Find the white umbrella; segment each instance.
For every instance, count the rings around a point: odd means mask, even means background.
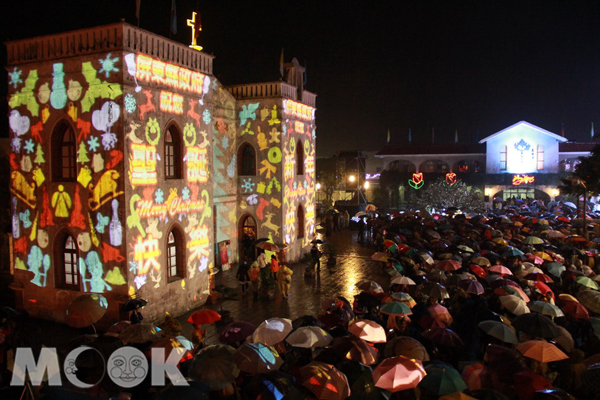
[[[293,329],[292,323],[290,319],[276,317],[264,321],[257,327],[252,336],[253,342],[258,342],[270,346],[274,345],[284,340]]]
[[[316,326],[308,326],[304,327],[300,327],[289,335],[285,340],[287,342],[294,347],[309,348],[313,348],[327,346],[333,341],[333,337],[331,335],[321,328]]]
[[[408,285],[416,285],[416,284],[411,278],[404,276],[398,276],[391,280],[391,284]]]

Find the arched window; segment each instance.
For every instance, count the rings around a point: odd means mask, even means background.
[[[76,152],[76,140],[73,128],[67,121],[60,121],[56,126],[52,134],[52,159],[52,177],[54,181],[68,182],[76,180],[76,161],[77,157]]]
[[[302,144],[300,140],[298,140],[296,148],[296,174],[299,175],[304,175],[304,149]]]
[[[238,152],[238,175],[243,176],[256,176],[256,153],[252,145],[248,143],[243,143]]]
[[[544,170],[544,150],[543,145],[537,145],[537,170],[540,171]]]
[[[167,278],[169,281],[184,278],[184,270],[185,272],[184,264],[185,248],[183,236],[181,232],[177,227],[173,227],[169,232],[167,236]]]
[[[300,239],[304,238],[305,234],[305,219],[303,206],[299,205],[297,211],[297,238]]]
[[[422,172],[431,173],[444,173],[448,172],[449,168],[447,163],[441,160],[428,160],[421,164],[421,166],[419,170]]]
[[[165,145],[164,153],[165,163],[165,179],[182,179],[182,160],[181,139],[181,135],[176,125],[172,124],[166,131],[164,146]]]
[[[80,290],[80,283],[78,265],[78,248],[77,243],[71,234],[66,233],[61,237],[59,237],[57,244],[55,261],[56,269],[56,279],[55,286],[59,288],[75,290]]]

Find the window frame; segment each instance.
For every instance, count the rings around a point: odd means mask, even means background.
[[[164,144],[164,170],[165,180],[174,180],[183,178],[182,147],[181,132],[175,123],[169,125],[165,131]],[[171,138],[171,141],[166,139]]]
[[[79,249],[78,244],[74,236],[69,232],[64,232],[58,236],[55,245],[55,287],[66,290],[81,291],[81,285],[82,279],[79,268]],[[75,283],[67,283],[67,277],[70,276]],[[72,242],[73,248],[68,248],[67,246],[70,238]],[[67,264],[71,267],[69,272],[67,270]],[[68,255],[70,255],[70,260],[66,260]]]
[[[301,141],[299,140],[298,139],[296,146],[296,175],[304,175],[305,173],[305,166],[304,147]]]
[[[243,142],[238,151],[238,176],[256,176],[257,168],[257,153],[253,145],[248,142]],[[246,153],[246,149],[253,153],[250,155]]]
[[[165,252],[166,256],[166,273],[167,281],[171,282],[183,279],[185,278],[185,241],[185,237],[179,227],[173,226],[167,233],[165,242],[166,250]],[[174,243],[170,242],[171,234],[174,239]],[[174,259],[176,265],[171,265]],[[171,254],[172,250],[174,250],[176,254]]]
[[[77,178],[77,142],[74,130],[72,126],[67,120],[63,119],[56,124],[53,130],[51,138],[51,171],[52,181],[59,182],[75,182]]]
[[[500,148],[500,160],[499,158],[500,166],[500,171],[507,171],[507,145],[501,145]]]
[[[305,236],[305,215],[304,208],[300,205],[299,205],[296,212],[297,228],[297,239],[303,239]]]

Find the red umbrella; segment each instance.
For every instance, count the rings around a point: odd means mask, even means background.
[[[535,287],[541,294],[545,295],[549,292],[551,294],[553,301],[555,298],[555,296],[553,292],[546,284],[542,282],[536,281],[537,282],[533,282],[533,283]]]
[[[525,368],[525,363],[521,355],[517,351],[505,346],[491,344],[486,347],[486,352],[484,356],[484,360],[485,364],[496,372],[501,382],[512,382],[512,378],[514,373],[521,371]]]
[[[445,260],[441,261],[436,264],[436,268],[443,271],[454,271],[459,269],[462,268],[462,264],[459,262],[455,260],[449,259],[451,260]]]
[[[550,389],[553,387],[551,382],[545,378],[537,374],[530,370],[524,370],[514,375],[514,388],[516,393],[520,400],[533,400],[535,392],[541,390]]]
[[[480,363],[469,365],[463,369],[462,377],[468,387],[469,391],[484,389],[489,389],[500,390],[500,385],[499,378],[494,370]]]
[[[540,265],[543,264],[544,260],[540,257],[529,253],[527,255],[526,253],[527,261]]]
[[[221,320],[221,315],[217,312],[213,310],[207,309],[198,310],[191,314],[187,321],[187,322],[191,323],[195,325],[207,324],[211,324],[217,321]]]
[[[560,308],[562,309],[564,313],[571,315],[574,319],[588,320],[589,322],[590,316],[588,310],[580,303],[576,301],[570,301],[566,300]]]
[[[375,386],[392,392],[396,392],[415,388],[421,381],[426,374],[421,361],[401,356],[387,358],[374,369],[372,373]]]
[[[550,283],[554,282],[549,276],[543,273],[531,273],[526,275],[521,279],[535,281],[546,283]]]
[[[452,347],[459,347],[464,345],[463,341],[460,338],[457,333],[447,328],[438,327],[434,327],[423,332],[422,335],[425,338],[438,345]]]
[[[488,275],[487,271],[482,267],[478,265],[474,264],[471,264],[469,268],[474,274],[482,278],[483,278]]]

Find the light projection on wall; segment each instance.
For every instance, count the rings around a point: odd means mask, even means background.
[[[514,175],[512,181],[512,185],[517,186],[524,184],[531,184],[535,182],[535,176],[529,175]]]
[[[312,121],[314,118],[314,114],[315,108],[289,99],[284,99],[283,104],[283,111],[285,116],[289,118],[297,118],[306,121]]]
[[[166,91],[160,91],[160,109],[162,112],[166,112],[179,115],[183,114],[183,103],[184,99],[181,95],[173,93]]]
[[[187,178],[189,182],[207,183],[208,179],[208,169],[207,150],[208,149],[190,146],[186,148],[187,172]]]
[[[414,189],[418,190],[419,189],[424,185],[423,173],[412,173],[412,178],[408,180],[409,185]]]
[[[452,172],[448,172],[450,173],[446,173],[445,178],[445,184],[449,186],[451,186],[457,183],[456,177],[456,173]]]

